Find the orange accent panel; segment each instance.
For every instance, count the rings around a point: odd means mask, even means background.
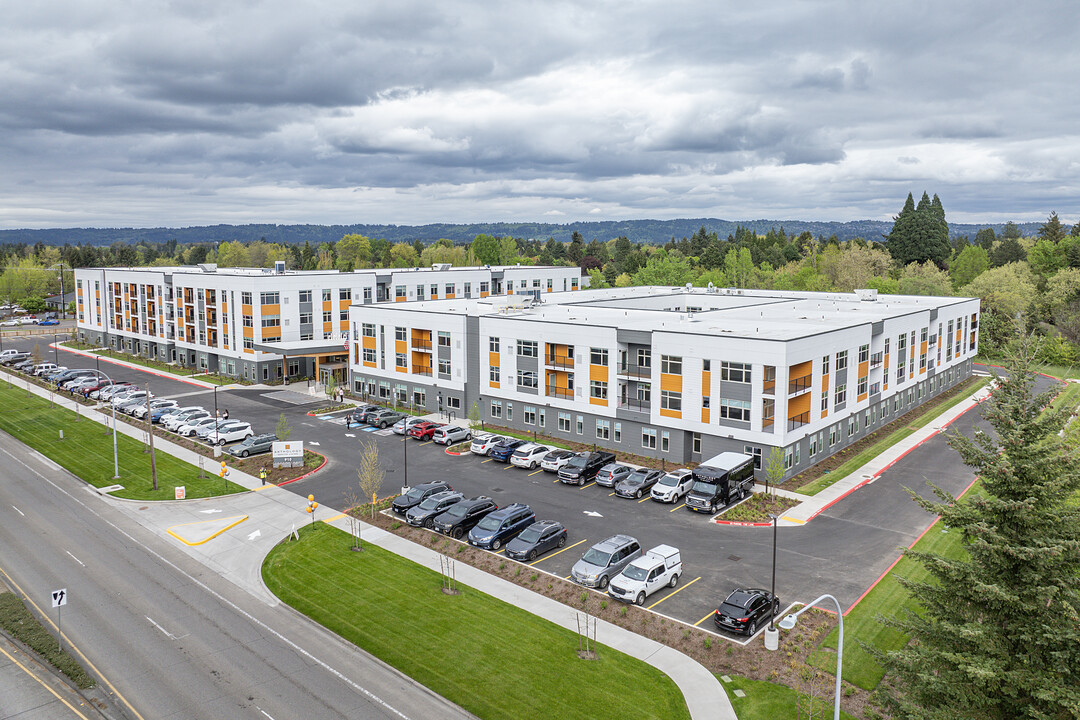
[[[480,298],[485,298],[489,296],[489,293],[484,291],[480,292]]]
[[[489,366],[498,367],[500,366],[500,354],[495,352],[489,352]]]
[[[499,382],[495,382],[489,381],[489,387],[498,389],[499,387],[500,389],[500,384]]]
[[[608,406],[608,400],[604,399],[590,397],[590,404],[593,405]]]
[[[823,375],[822,378],[821,392],[828,392],[830,388],[830,375]]]
[[[590,381],[608,381],[609,377],[609,368],[606,366],[594,365],[590,365]]]
[[[869,361],[859,363],[858,368],[858,377],[860,378],[868,376],[869,368]]]
[[[365,349],[376,349],[376,338],[372,337],[364,336],[361,338],[362,342],[361,346]]]
[[[401,297],[395,296],[395,301],[398,302],[405,302],[407,299],[407,297]]]
[[[546,289],[546,292],[553,292],[553,288],[550,288],[550,287]]]
[[[681,419],[682,415],[681,411],[677,411],[668,409],[661,409],[660,412],[661,416],[673,418],[677,419]]]
[[[407,373],[409,369],[405,367],[395,366],[396,371],[400,373]]]
[[[333,300],[329,301],[322,301],[322,309],[324,312],[333,310]]]
[[[374,362],[367,361],[363,361],[363,366],[365,367],[369,367],[373,368],[377,367],[376,363]]]
[[[403,354],[407,352],[407,342],[402,340],[395,340],[395,353]]]
[[[280,304],[269,304],[261,306],[261,315],[271,315],[280,314]]]
[[[710,421],[710,408],[702,408],[701,413],[701,422],[708,424]]]
[[[711,371],[702,371],[702,395],[709,395],[711,392]]]
[[[804,413],[808,413],[810,409],[811,397],[811,393],[806,393],[790,400],[788,404],[788,418],[790,419],[798,416]]]
[[[660,378],[660,388],[662,391],[677,392],[682,392],[682,375],[677,375],[661,373]]]
[[[447,293],[444,299],[454,299],[457,295],[454,293]]]

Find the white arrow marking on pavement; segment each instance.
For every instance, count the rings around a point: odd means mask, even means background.
[[[11,506],[22,516],[25,517],[25,514],[15,506]]]
[[[259,530],[255,530],[254,532],[248,535],[248,540],[251,541],[261,536],[261,531]]]
[[[583,511],[583,513],[589,516],[594,517],[603,517],[601,513],[585,510],[587,511]]]
[[[319,446],[320,444],[319,442],[309,441],[308,444],[314,446]]]
[[[354,434],[350,433],[346,433],[345,436],[349,438],[354,438],[357,436]]]
[[[219,513],[223,511],[220,509],[208,509],[210,510],[206,510],[200,511],[201,513],[208,514]]]

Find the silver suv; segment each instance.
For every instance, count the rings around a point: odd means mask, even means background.
[[[619,534],[611,537],[591,547],[573,567],[571,573],[572,580],[586,587],[606,589],[611,579],[620,573],[623,568],[636,558],[642,556],[642,550],[637,540],[631,536]]]

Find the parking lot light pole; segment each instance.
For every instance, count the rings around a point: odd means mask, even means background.
[[[110,405],[112,409],[112,427],[114,454],[114,480],[119,479],[118,464],[118,453],[117,446],[115,405],[110,402]],[[98,376],[103,377],[110,381],[110,387],[116,384],[108,375],[97,370],[96,372]]]
[[[795,613],[787,615],[779,624],[782,629],[789,630],[794,628],[800,615],[824,600],[829,599],[836,605],[839,622],[836,676],[834,698],[834,720],[840,720],[840,706],[842,671],[842,656],[844,643],[843,624],[843,611],[838,601],[832,595],[826,594],[819,597]]]
[[[57,342],[58,334],[54,334],[54,341],[53,345],[54,351],[54,364],[58,366],[59,365],[58,360],[58,346]]]
[[[773,528],[772,567],[771,593],[774,603],[776,598],[775,588],[776,570],[777,534],[778,516],[770,512],[769,516],[772,520]],[[775,625],[775,614],[770,613],[770,623],[764,634],[764,642],[766,650],[775,651],[778,649],[778,632]]]

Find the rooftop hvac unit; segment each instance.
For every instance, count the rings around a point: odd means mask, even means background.
[[[281,275],[285,274],[285,261],[277,260],[279,261],[275,261],[274,270],[275,268],[275,273]]]
[[[876,289],[856,289],[854,292],[860,301],[869,302],[876,301],[878,292]]]
[[[435,263],[432,265],[432,269],[438,271],[444,271],[448,270],[452,267],[452,263]]]

